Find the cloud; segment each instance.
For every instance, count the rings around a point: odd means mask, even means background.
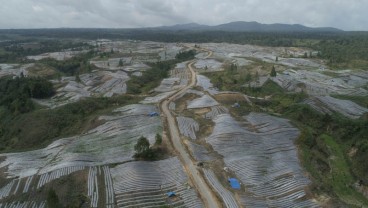
[[[149,27],[194,22],[202,24],[216,25],[233,21],[257,21],[263,23],[278,23],[301,24],[314,27],[330,26],[348,30],[368,30],[368,0],[356,0],[352,1],[340,0],[261,0],[200,0],[83,0],[12,0],[2,2],[0,9],[0,28],[40,28],[73,27],[126,28],[139,27]]]

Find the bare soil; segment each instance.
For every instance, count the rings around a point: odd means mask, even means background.
[[[226,93],[221,94],[218,94],[214,96],[217,101],[224,104],[231,105],[235,103],[238,103],[242,101],[246,101],[245,97],[239,93]]]

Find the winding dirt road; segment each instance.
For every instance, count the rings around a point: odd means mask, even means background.
[[[172,143],[175,149],[179,154],[179,155],[187,173],[204,202],[206,207],[213,208],[220,207],[220,203],[219,203],[217,198],[214,193],[205,181],[205,180],[200,173],[197,166],[192,161],[189,154],[187,153],[183,144],[181,141],[179,132],[178,128],[176,124],[175,117],[171,113],[169,109],[169,103],[177,97],[182,94],[191,87],[195,86],[196,82],[196,74],[192,67],[192,65],[197,61],[193,61],[188,64],[188,67],[191,73],[191,80],[189,84],[185,87],[181,89],[167,99],[160,103],[161,111],[167,119],[168,126]],[[213,52],[205,50],[205,51],[210,52],[206,58],[210,57]]]

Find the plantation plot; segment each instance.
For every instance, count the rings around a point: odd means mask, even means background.
[[[111,58],[105,61],[90,61],[90,64],[92,64],[101,69],[116,70],[123,70],[126,66],[130,66],[132,62],[132,57],[121,57],[119,58]]]
[[[181,62],[183,63],[178,63],[174,69],[170,70],[170,77],[173,78],[178,78],[180,79],[180,83],[179,85],[183,86],[187,85],[188,81],[190,78],[190,71],[188,69],[187,64],[190,62]]]
[[[296,70],[287,70],[282,73],[271,79],[288,91],[303,91],[309,93],[307,94],[316,95],[343,94],[348,95],[367,95],[368,91],[361,87],[366,83],[356,76],[344,76],[340,78],[334,78],[323,74],[318,71]]]
[[[162,43],[164,44],[164,48],[163,49],[159,54],[161,61],[163,61],[175,59],[176,54],[183,50],[183,47],[177,44],[171,43]]]
[[[114,186],[114,190],[118,207],[161,207],[165,206],[180,207],[203,207],[202,203],[193,189],[189,188],[187,184],[188,179],[184,172],[180,162],[176,157],[168,159],[154,162],[147,162],[141,161],[122,164],[110,169]],[[167,196],[167,193],[174,191],[176,196],[172,198]]]
[[[298,58],[279,58],[282,57],[287,57],[291,56],[296,57],[302,57],[306,53],[308,54],[313,51],[300,48],[274,47],[266,47],[251,45],[228,44],[226,43],[206,43],[201,46],[215,52],[213,56],[217,58],[231,61],[236,63],[239,65],[247,65],[247,62],[239,59],[255,58],[265,62],[272,63],[276,63],[276,56],[279,59],[277,64],[281,64],[286,66],[295,67],[301,67],[299,66],[308,67],[323,67],[323,65],[313,60]]]
[[[193,65],[198,69],[202,69],[206,71],[219,71],[223,70],[222,67],[222,63],[214,59],[200,59]]]
[[[190,73],[186,65],[187,65],[188,62],[181,62],[183,63],[178,63],[174,69],[170,70],[170,78],[163,79],[160,84],[160,86],[156,87],[155,90],[157,92],[167,92],[179,89],[182,87],[186,86],[190,77]]]
[[[112,179],[111,174],[109,167],[105,166],[103,166],[104,177],[105,181],[104,180],[105,184],[106,199],[105,197],[106,205],[108,207],[114,207],[114,192]]]
[[[7,167],[6,174],[8,178],[33,176],[31,175],[39,174],[39,175],[64,168],[78,166],[91,166],[102,165],[112,163],[118,163],[131,160],[134,153],[133,147],[140,136],[147,137],[153,144],[156,133],[160,133],[162,128],[160,118],[158,117],[149,117],[148,114],[154,111],[158,111],[156,107],[145,105],[129,105],[115,110],[112,116],[100,117],[107,122],[99,126],[80,136],[57,140],[44,149],[26,152],[1,154],[0,157],[5,157],[4,161],[0,163],[0,167]]]
[[[244,125],[235,120],[228,114],[221,114],[214,118],[215,126],[211,135],[206,140],[219,154],[223,155],[226,166],[230,168],[242,182],[246,187],[244,196],[240,198],[247,198],[243,200],[243,206],[256,206],[258,204],[260,208],[266,206],[271,207],[276,205],[283,207],[288,206],[297,207],[301,207],[305,206],[310,207],[317,206],[313,202],[305,197],[304,189],[310,182],[304,175],[299,163],[295,146],[293,142],[299,134],[298,130],[290,125],[286,119],[278,118],[264,114],[252,113],[244,117],[248,122],[251,128],[244,127]]]
[[[205,59],[208,55],[208,53],[204,52],[200,52],[202,53],[197,53],[195,56],[195,58],[200,59]]]
[[[91,207],[97,207],[98,205],[99,194],[98,191],[98,178],[97,180],[98,168],[96,167],[90,167],[88,178],[88,194],[86,194],[90,197],[91,201]]]
[[[56,81],[53,82],[58,83],[65,84],[56,90],[56,95],[49,99],[37,100],[37,102],[43,105],[54,108],[59,106],[78,101],[82,98],[96,96],[110,97],[114,95],[121,95],[126,93],[127,87],[126,83],[130,78],[126,72],[122,71],[117,71],[113,72],[107,71],[97,71],[92,73],[87,74],[83,74],[79,76],[80,81],[78,81],[73,77],[63,77],[60,82]]]
[[[194,119],[185,117],[177,117],[177,121],[179,129],[181,134],[194,140],[196,139],[196,134],[194,133],[199,131],[199,125]]]
[[[4,198],[10,195],[12,193],[10,193],[15,183],[15,180],[12,180],[12,181],[0,189],[0,199]]]
[[[204,95],[201,97],[188,102],[188,104],[187,108],[190,109],[200,108],[211,107],[218,105],[220,104],[214,99],[210,96],[208,95]]]
[[[188,142],[187,144],[188,146],[189,151],[190,149],[191,154],[196,161],[210,161],[215,159],[215,158],[206,148],[201,145],[199,145],[193,142]]]
[[[0,154],[5,157],[5,160],[0,163],[0,167],[5,167],[8,169],[5,173],[8,178],[13,178],[18,177],[22,178],[31,176],[37,174],[42,167],[46,166],[48,162],[52,160],[62,149],[66,145],[74,138],[68,138],[66,139],[61,139],[54,142],[47,147],[43,149],[25,152],[17,153],[12,153]]]
[[[232,62],[238,66],[246,66],[251,64],[254,63],[254,62],[245,58],[243,58],[233,57],[233,58]]]
[[[324,67],[324,66],[311,60],[300,58],[278,58],[278,62],[276,63],[291,67],[310,67],[317,68]]]
[[[45,200],[44,202],[26,201],[16,201],[18,202],[4,203],[0,203],[0,208],[47,208]]]
[[[167,92],[172,91],[186,85],[181,85],[181,83],[180,78],[167,78],[162,80],[160,86],[156,87],[155,90],[157,92]]]
[[[65,176],[77,171],[83,170],[86,167],[82,166],[69,166],[71,167],[66,167],[56,170],[46,173],[42,174],[40,177],[36,189],[40,188],[47,183],[59,178],[63,176]],[[26,190],[23,192],[27,192]]]
[[[36,60],[36,61],[48,58],[51,58],[60,61],[66,60],[83,53],[87,53],[86,49],[85,51],[68,51],[56,52],[46,53],[34,56],[27,56],[26,58],[30,60]]]
[[[322,113],[326,113],[331,114],[333,110],[334,111],[342,114],[347,117],[354,119],[356,119],[362,116],[363,114],[368,112],[368,109],[360,106],[352,101],[346,100],[337,99],[329,96],[317,96],[307,100],[306,103],[316,110]]]
[[[223,187],[221,183],[218,180],[212,170],[207,169],[203,169],[204,175],[209,183],[218,194],[219,194],[223,201],[225,205],[225,207],[230,208],[238,208],[238,206],[234,197],[232,193]]]
[[[176,109],[176,105],[175,102],[170,102],[169,105],[169,110],[174,111]]]
[[[28,73],[27,69],[35,65],[33,64],[27,64],[23,65],[15,64],[1,64],[0,62],[0,78],[6,76],[18,76],[18,78],[21,74],[21,73],[25,76],[27,76]]]
[[[222,106],[213,106],[212,108],[211,106],[211,111],[205,114],[204,117],[204,118],[209,119],[213,119],[219,115],[223,114],[227,114],[229,111],[226,107]]]
[[[169,92],[165,92],[158,94],[155,96],[151,97],[147,97],[142,101],[139,103],[146,104],[153,104],[158,103],[163,100],[167,98],[171,95],[175,93],[175,91],[171,91]]]
[[[206,91],[212,95],[214,95],[218,93],[218,89],[214,88],[212,84],[208,78],[202,75],[197,75],[197,86],[198,86],[202,87],[204,91]]]

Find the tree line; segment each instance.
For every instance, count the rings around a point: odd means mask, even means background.
[[[41,78],[27,78],[22,76],[14,78],[6,77],[0,79],[0,105],[11,111],[11,112],[16,114],[21,113],[25,113],[30,111],[34,109],[34,105],[31,98],[46,98],[51,97],[54,93],[54,91],[52,83],[45,79]]]

